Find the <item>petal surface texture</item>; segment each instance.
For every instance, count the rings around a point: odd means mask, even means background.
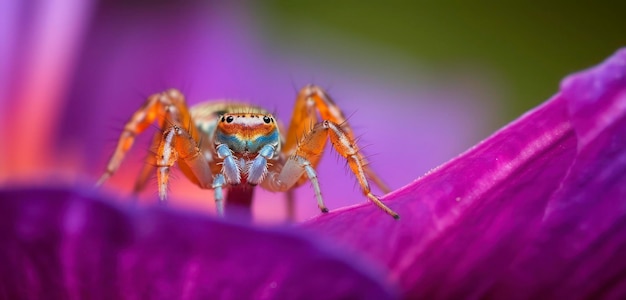
[[[370,203],[351,207],[335,213],[315,218],[304,226],[308,229],[322,233],[349,251],[368,257],[371,261],[389,270],[389,277],[403,289],[405,297],[430,299],[505,298],[542,298],[565,299],[626,297],[626,260],[622,258],[626,245],[626,49],[622,49],[597,66],[570,76],[563,80],[559,93],[458,157],[433,170],[423,177],[383,198],[401,217],[398,222],[386,217]]]
[[[159,208],[140,208],[120,207],[97,196],[71,189],[39,188],[0,191],[0,298],[5,299],[394,299],[397,295],[367,266],[306,237],[292,228],[273,229],[257,228],[208,217]]]

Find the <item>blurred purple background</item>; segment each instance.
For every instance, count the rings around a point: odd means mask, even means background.
[[[489,81],[489,71],[459,67],[434,74],[422,71],[420,62],[393,49],[338,34],[332,37],[309,35],[303,38],[325,55],[317,55],[314,47],[305,53],[278,47],[269,41],[277,39],[266,24],[268,17],[258,6],[229,3],[160,1],[156,5],[137,1],[128,3],[80,1],[72,4],[56,1],[38,3],[10,1],[0,5],[0,16],[8,26],[2,26],[2,62],[0,66],[2,137],[0,180],[7,186],[27,182],[94,182],[103,171],[125,121],[143,102],[147,95],[172,87],[182,89],[191,105],[211,99],[237,99],[264,106],[285,122],[289,121],[297,89],[309,83],[317,84],[327,89],[346,114],[374,168],[393,189],[406,185],[429,170],[457,155],[491,132],[497,110],[498,86]],[[330,209],[365,202],[356,181],[337,154],[327,152],[318,170],[323,194]],[[148,148],[153,129],[139,139],[118,172],[103,188],[120,195],[129,195]],[[171,187],[172,204],[213,212],[212,193],[193,186],[179,172]],[[255,216],[260,220],[281,220],[284,214],[283,195],[258,191],[254,203]],[[306,219],[319,214],[310,186],[306,184],[297,191],[297,218]],[[144,203],[156,202],[155,184],[140,196]],[[324,43],[327,38],[336,43]]]

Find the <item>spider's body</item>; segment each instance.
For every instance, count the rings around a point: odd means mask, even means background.
[[[307,86],[300,91],[289,128],[285,135],[281,130],[282,126],[267,110],[246,104],[223,102],[206,102],[187,108],[183,94],[173,89],[149,97],[143,107],[133,114],[120,137],[116,150],[109,162],[107,170],[98,183],[102,183],[117,170],[125,154],[133,144],[135,137],[154,121],[158,122],[162,132],[156,135],[153,143],[157,150],[156,154],[144,168],[135,185],[136,192],[143,189],[148,177],[156,169],[160,200],[165,202],[170,169],[176,162],[187,178],[202,188],[213,189],[218,213],[223,214],[223,189],[244,184],[254,186],[259,185],[267,190],[285,192],[307,181],[312,183],[319,207],[323,213],[328,211],[323,202],[315,168],[320,160],[326,141],[330,140],[335,150],[347,160],[365,195],[378,206],[395,218],[399,216],[371,193],[367,177],[371,178],[382,190],[389,190],[367,165],[357,146],[351,129],[341,111],[321,88],[314,86]]]

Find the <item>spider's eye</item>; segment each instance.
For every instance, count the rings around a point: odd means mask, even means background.
[[[232,116],[228,116],[227,118],[226,116],[226,121],[227,123],[231,123],[234,119],[234,117]]]
[[[225,118],[223,115],[221,118],[221,122],[225,122]]]
[[[264,122],[268,124],[270,123],[271,119],[270,117],[266,116],[264,116],[263,119]]]

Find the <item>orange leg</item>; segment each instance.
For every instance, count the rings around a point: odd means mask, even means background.
[[[335,150],[347,160],[351,170],[355,174],[364,194],[368,198],[387,213],[396,219],[400,216],[383,203],[381,202],[379,198],[372,194],[366,177],[366,170],[368,169],[365,163],[365,159],[361,155],[354,139],[345,133],[340,126],[335,123],[328,121],[323,121],[322,126],[327,132],[333,146]]]
[[[165,122],[188,127],[191,136],[196,137],[197,135],[195,127],[191,126],[191,118],[182,93],[175,89],[171,89],[167,91],[149,96],[143,106],[132,115],[130,119],[126,124],[120,137],[115,151],[108,163],[105,172],[100,178],[96,184],[98,186],[102,184],[117,171],[126,154],[130,149],[134,143],[135,137],[143,132],[149,126],[154,122],[158,121],[159,127],[163,129]],[[144,181],[143,183],[139,182],[135,185],[141,187],[144,183],[147,178],[142,175],[138,181]],[[145,169],[142,174],[146,173]]]
[[[381,202],[379,198],[372,194],[365,172],[365,163],[364,159],[360,153],[354,139],[344,132],[341,126],[331,121],[326,120],[315,125],[302,139],[296,147],[295,154],[289,157],[279,173],[274,172],[269,174],[267,179],[263,183],[266,189],[274,191],[285,191],[297,184],[304,174],[311,182],[313,186],[320,210],[324,213],[328,211],[323,202],[321,191],[315,170],[311,162],[322,154],[326,140],[330,140],[334,148],[340,155],[346,159],[351,170],[355,174],[364,195],[380,208],[390,215],[395,219],[399,218],[398,214]]]
[[[196,142],[188,131],[181,127],[175,125],[170,127],[163,132],[163,137],[157,151],[156,160],[158,188],[160,201],[165,202],[167,195],[167,187],[170,169],[177,161],[183,171],[187,170],[192,174],[184,174],[202,188],[211,188],[213,181],[211,171],[208,162],[199,149]]]
[[[145,189],[147,183],[149,178],[154,174],[156,162],[155,161],[155,155],[154,155],[162,137],[160,133],[154,136],[151,146],[151,150],[149,155],[145,158],[145,162],[135,182],[133,189],[133,194],[137,195]]]
[[[312,129],[315,124],[319,123],[318,112],[322,120],[326,120],[338,125],[346,139],[350,140],[354,144],[355,138],[352,129],[348,123],[346,118],[340,109],[322,88],[314,85],[309,85],[301,89],[297,97],[285,143],[282,148],[282,152],[288,155],[293,154],[296,150],[298,144],[302,143],[301,139]],[[375,184],[385,193],[390,192],[390,189],[368,165],[364,157],[359,154],[363,172]],[[321,157],[321,151],[317,156],[307,158],[314,169],[317,166]],[[326,141],[325,139],[320,142],[320,146],[323,150]]]

